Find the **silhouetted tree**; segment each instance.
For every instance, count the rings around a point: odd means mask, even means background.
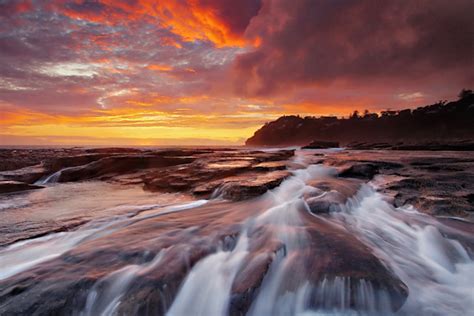
[[[459,99],[466,99],[470,97],[473,93],[472,90],[468,89],[462,89],[458,95]]]
[[[359,119],[360,117],[359,112],[360,111],[356,110],[350,115],[350,119]]]
[[[381,113],[382,117],[386,117],[393,116],[397,115],[397,111],[389,110],[390,109],[383,111],[381,111]]]
[[[411,110],[407,109],[396,111],[388,109],[381,112],[381,117],[374,113],[369,113],[365,109],[362,119],[359,111],[355,111],[349,115],[349,118],[338,119],[337,117],[324,116],[319,118],[290,116],[282,117],[266,125],[259,130],[248,140],[246,144],[259,145],[304,145],[316,139],[346,143],[355,141],[362,142],[413,142],[467,140],[474,140],[474,95],[472,90],[463,89],[459,95],[460,99],[447,103],[443,101]]]

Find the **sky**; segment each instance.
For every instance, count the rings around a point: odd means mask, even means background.
[[[285,114],[346,116],[355,110],[381,111],[415,107],[455,98],[462,88],[472,89],[474,85],[473,49],[474,29],[474,0],[407,0],[387,1],[365,0],[160,0],[40,1],[0,0],[0,145],[143,145],[157,146],[180,145],[240,145],[262,125]]]

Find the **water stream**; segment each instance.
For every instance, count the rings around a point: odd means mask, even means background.
[[[0,280],[5,280],[42,264],[87,243],[114,238],[115,245],[122,242],[113,235],[166,215],[168,238],[180,238],[154,254],[151,259],[120,266],[97,279],[89,290],[82,305],[74,308],[77,315],[118,315],[122,304],[129,298],[131,287],[143,276],[156,274],[169,268],[169,262],[178,253],[190,254],[196,245],[203,246],[207,253],[188,269],[166,311],[168,316],[207,315],[227,315],[235,301],[235,287],[247,274],[243,273],[256,259],[269,260],[269,264],[258,287],[253,293],[246,314],[251,316],[282,315],[426,315],[469,315],[474,309],[474,264],[472,251],[462,241],[463,237],[472,243],[474,235],[457,232],[430,216],[419,213],[412,207],[394,208],[377,189],[375,182],[363,185],[338,211],[326,216],[318,216],[310,213],[303,196],[315,190],[308,183],[317,179],[331,179],[336,173],[333,168],[310,164],[310,151],[299,151],[292,162],[305,167],[291,171],[293,175],[279,186],[256,199],[238,204],[223,202],[217,193],[212,200],[186,200],[151,203],[150,195],[138,210],[134,197],[114,206],[126,210],[118,216],[95,219],[75,230],[57,233],[14,243],[0,250]],[[355,240],[360,241],[408,288],[408,299],[398,311],[392,310],[393,302],[389,292],[363,278],[353,278],[342,275],[316,278],[306,263],[320,260],[312,250],[314,230],[307,222],[312,220],[335,227]],[[159,236],[152,231],[143,239],[149,244]],[[54,174],[44,179],[42,183],[51,183],[60,175]],[[233,237],[220,238],[231,228],[237,232]],[[252,210],[237,215],[235,209]],[[190,224],[182,227],[178,219]],[[157,229],[166,224],[156,222]],[[229,224],[227,217],[236,221]]]

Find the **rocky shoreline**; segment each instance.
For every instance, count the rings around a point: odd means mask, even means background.
[[[48,149],[2,150],[2,161],[0,170],[0,193],[9,193],[25,190],[40,189],[49,176],[58,183],[94,180],[100,180],[123,184],[141,184],[145,190],[159,192],[188,192],[200,198],[208,198],[215,194],[234,201],[243,200],[258,196],[277,186],[291,174],[287,170],[288,161],[293,155],[293,150],[271,151],[228,149],[142,150],[125,148],[82,149],[75,148],[70,150]],[[355,148],[367,148],[361,145],[349,150],[338,151],[315,155],[315,162],[338,168],[338,177],[367,182],[376,177],[384,177],[385,183],[379,188],[393,197],[393,204],[397,207],[410,204],[431,215],[440,216],[454,216],[472,219],[474,210],[474,154],[470,152],[456,151],[441,151],[435,154],[430,151],[413,151],[386,149],[368,150]],[[331,210],[332,205],[343,203],[345,198],[329,195],[317,202],[319,209]],[[24,168],[9,170],[18,156],[30,155],[30,160],[23,159],[16,163]]]
[[[121,301],[114,309],[118,314],[163,315],[173,309],[174,302],[181,300],[188,286],[197,289],[227,280],[233,275],[228,288],[228,315],[260,315],[259,307],[280,310],[278,296],[265,303],[259,303],[260,298],[273,293],[273,282],[279,282],[283,290],[315,298],[304,302],[307,309],[336,308],[353,308],[367,313],[397,311],[407,304],[409,295],[418,295],[411,280],[398,270],[396,261],[388,264],[394,255],[381,256],[381,251],[400,251],[399,238],[420,242],[427,238],[454,253],[460,247],[470,253],[474,249],[472,199],[474,172],[474,152],[415,152],[380,150],[257,150],[225,149],[140,150],[122,149],[79,150],[55,157],[46,149],[38,150],[36,157],[48,157],[39,164],[1,172],[0,196],[15,201],[30,190],[46,193],[36,203],[48,203],[45,208],[58,210],[64,218],[43,210],[37,222],[31,219],[36,205],[21,202],[2,211],[9,214],[0,225],[3,238],[0,244],[0,261],[6,257],[5,277],[0,273],[0,314],[101,314],[115,298]],[[136,211],[119,214],[113,213],[126,208],[124,202],[113,200],[125,194],[115,190],[129,187],[135,189],[126,201]],[[212,271],[212,282],[192,284],[190,270],[194,276]],[[88,217],[81,214],[90,206],[101,202],[109,194],[114,194],[108,204],[96,209]],[[149,202],[154,197],[179,198],[181,204]],[[63,201],[66,189],[74,194],[79,187],[83,190],[74,202]],[[35,264],[26,269],[23,261],[27,253],[36,253]],[[411,215],[407,205],[412,205],[425,214]],[[389,241],[393,243],[379,249],[371,242],[375,235],[376,244]],[[107,222],[100,213],[103,208],[110,209]],[[458,246],[451,247],[445,236],[456,239]],[[401,234],[391,223],[397,227],[403,224],[408,233]],[[389,209],[380,223],[380,207]],[[376,225],[369,228],[358,229],[358,225]],[[185,303],[175,307],[182,314]],[[81,199],[92,201],[83,208]],[[9,159],[15,159],[16,152],[12,151]],[[77,213],[65,209],[81,208]],[[358,218],[357,211],[368,212]],[[359,208],[368,199],[371,204]],[[202,309],[211,302],[202,301]],[[416,264],[423,260],[414,255]],[[25,232],[15,230],[25,226]],[[26,218],[21,218],[22,207]]]

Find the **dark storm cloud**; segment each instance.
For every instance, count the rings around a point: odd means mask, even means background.
[[[237,1],[233,0],[200,0],[200,5],[205,9],[210,9],[215,11],[218,18],[222,21],[224,21],[231,31],[236,34],[243,34],[245,31],[252,18],[257,15],[261,7],[261,0],[241,0]]]
[[[237,79],[237,92],[253,95],[269,95],[279,92],[285,93],[294,86],[313,84],[325,84],[338,80],[375,82],[382,78],[388,78],[391,82],[416,80],[420,79],[429,80],[431,76],[447,75],[443,80],[449,79],[461,84],[472,83],[474,20],[471,15],[474,10],[474,2],[470,0],[443,1],[439,0],[429,1],[422,0],[410,1],[338,1],[300,0],[296,1],[270,0],[264,2],[258,18],[253,19],[246,34],[253,37],[258,36],[262,38],[262,45],[255,50],[237,57],[235,68],[237,76],[246,80]]]

